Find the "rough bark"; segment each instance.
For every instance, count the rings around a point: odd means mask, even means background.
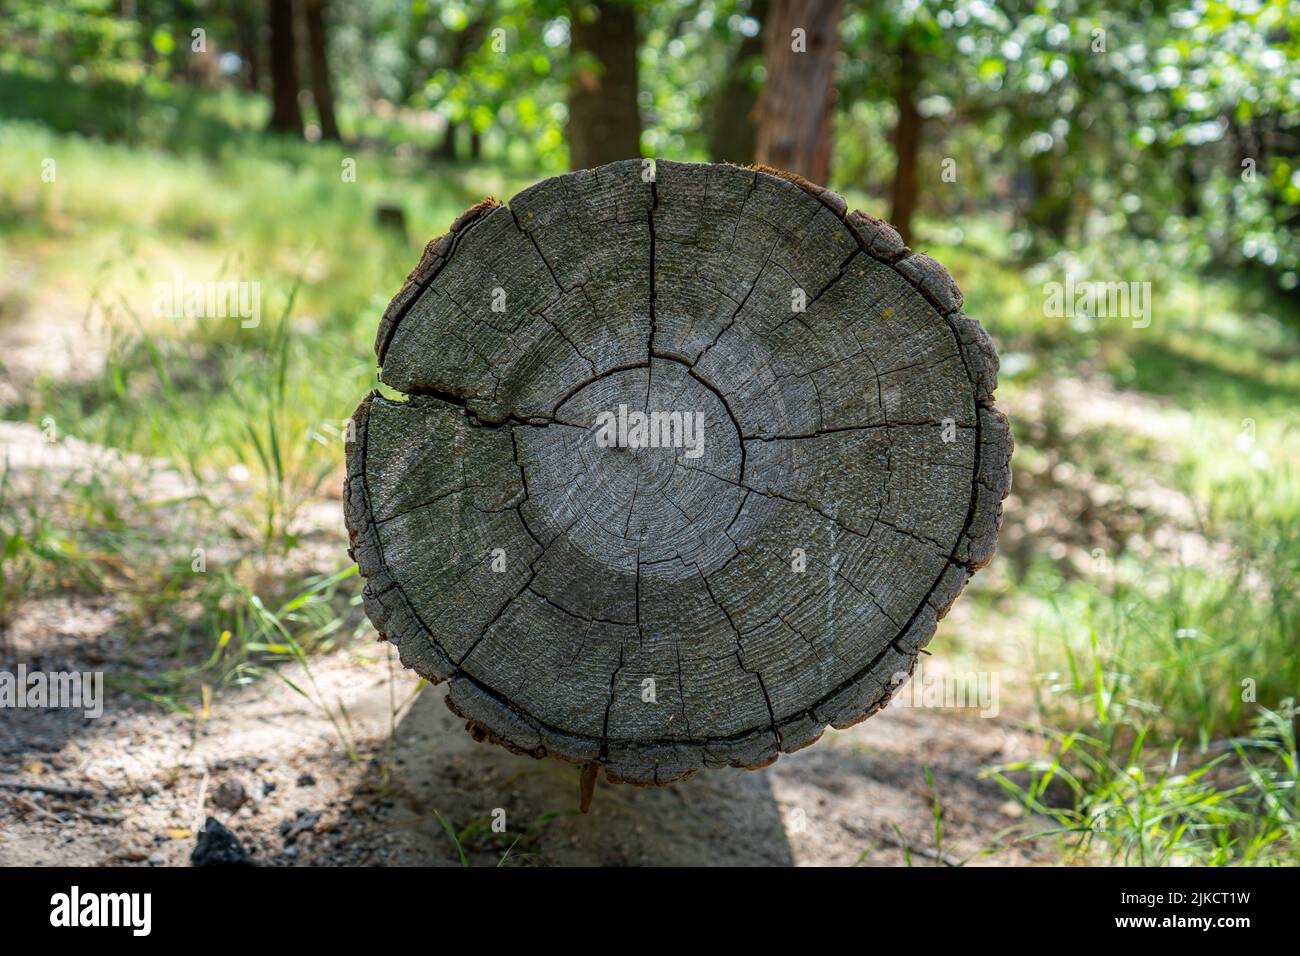
[[[272,79],[272,113],[268,126],[270,130],[301,135],[303,127],[301,112],[298,99],[299,85],[296,52],[293,6],[291,0],[270,0],[270,63]]]
[[[432,681],[450,681],[449,703],[475,735],[518,752],[604,766],[610,780],[665,784],[707,766],[759,767],[884,707],[970,575],[992,558],[1008,485],[1011,433],[992,403],[998,358],[981,326],[961,313],[962,295],[938,262],[910,252],[887,224],[847,210],[842,198],[802,179],[726,165],[658,163],[655,182],[644,182],[640,161],[627,161],[543,181],[502,205],[485,200],[433,242],[381,320],[376,342],[382,381],[405,398],[367,397],[357,410],[347,455],[346,516],[370,618],[407,665]],[[702,414],[704,442],[698,458],[682,447],[602,447],[597,416],[619,407]]]
[[[572,169],[583,169],[640,156],[640,125],[638,98],[636,9],[621,0],[596,0],[596,2],[574,4],[571,13],[571,50],[575,63],[568,101],[569,115],[566,131]]]
[[[335,116],[333,92],[329,74],[327,30],[325,20],[325,0],[305,0],[304,9],[311,74],[313,98],[319,115],[322,139],[336,142],[341,139]]]
[[[838,33],[843,0],[772,0],[769,24],[765,24],[766,81],[754,113],[757,121],[757,162],[784,169],[820,183],[829,179],[831,143],[831,121],[835,96],[834,69],[839,43]],[[802,30],[803,52],[796,50],[795,30]]]

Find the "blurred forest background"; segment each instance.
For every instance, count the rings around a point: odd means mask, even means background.
[[[950,669],[1002,672],[1003,716],[1039,741],[1036,755],[979,768],[1015,807],[1004,823],[1054,832],[1062,860],[1141,863],[1296,863],[1300,847],[1294,705],[1300,670],[1300,7],[1294,0],[901,0],[595,0],[365,0],[69,0],[0,0],[0,410],[7,462],[0,486],[0,628],[26,649],[88,608],[103,610],[122,651],[107,667],[114,688],[149,706],[205,719],[221,694],[368,640],[355,570],[346,560],[338,498],[345,419],[376,378],[372,342],[377,319],[428,241],[485,193],[504,199],[542,177],[631,156],[772,164],[828,185],[949,267],[1003,356],[1000,399],[1018,439],[1001,556],[971,587],[930,648]],[[156,288],[183,281],[259,283],[263,320],[158,315]],[[1144,322],[1090,311],[1053,315],[1047,285],[1087,281],[1151,283]],[[329,699],[304,687],[354,759],[363,749]],[[105,450],[127,468],[81,467]]]

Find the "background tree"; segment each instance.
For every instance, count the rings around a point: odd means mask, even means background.
[[[872,198],[903,233],[924,243],[983,216],[997,217],[1009,251],[1029,262],[1118,235],[1154,242],[1198,266],[1251,267],[1289,291],[1300,282],[1297,74],[1300,7],[1286,0],[1242,4],[1219,0],[1060,0],[1048,8],[1033,0],[917,0],[903,5],[871,0],[844,6],[800,0],[370,0],[346,5],[304,0],[295,24],[290,0],[169,0],[131,6],[86,3],[55,9],[36,0],[9,0],[0,22],[0,43],[19,61],[77,79],[71,95],[103,101],[89,114],[62,94],[31,102],[23,89],[6,96],[10,110],[33,112],[64,129],[94,131],[109,138],[165,140],[187,125],[229,142],[227,123],[250,126],[269,104],[272,129],[301,133],[301,86],[311,87],[325,141],[337,135],[336,113],[346,104],[360,141],[464,162],[481,158],[519,175],[535,176],[640,153],[677,159],[765,160]],[[192,97],[200,89],[220,90],[223,105],[215,113]],[[166,89],[179,105],[138,118]],[[194,27],[206,29],[206,50],[191,49]],[[803,54],[790,46],[794,27],[805,29]],[[289,54],[296,25],[301,60]]]
[[[298,98],[300,89],[297,67],[294,14],[292,0],[269,0],[270,25],[269,50],[272,80],[272,112],[268,126],[271,130],[300,135],[304,127]]]
[[[341,139],[335,116],[334,99],[329,71],[328,38],[326,23],[326,0],[303,0],[310,66],[313,98],[319,117],[322,140],[337,141]]]
[[[928,125],[942,124],[944,130],[935,129],[935,139],[981,109],[983,92],[968,55],[958,48],[959,35],[972,40],[987,28],[966,11],[961,0],[925,0],[905,6],[876,0],[852,11],[845,24],[846,66],[842,82],[842,93],[850,103],[872,102],[883,105],[878,125],[851,134],[854,141],[863,137],[884,142],[892,152],[892,163],[887,165],[887,217],[907,243],[912,240],[914,217],[923,197],[923,186],[937,187],[927,191],[932,198],[957,189],[940,190],[943,158],[951,158],[951,144],[942,155],[923,160]],[[971,168],[962,185],[971,184]]]
[[[549,172],[558,172],[567,167],[564,132],[570,68],[568,6],[563,0],[481,0],[455,8],[443,8],[433,33],[442,49],[438,62],[414,103],[437,112],[448,128],[469,129],[471,153],[476,141],[487,154],[516,163],[524,163]],[[474,38],[465,43],[462,67],[453,68],[456,40],[468,31]],[[448,143],[444,135],[438,151]]]
[[[617,0],[596,0],[571,5],[570,48],[573,59],[568,102],[569,116],[566,129],[572,169],[589,168],[609,162],[640,156],[641,122],[638,103],[637,36],[637,13],[633,5]]]
[[[458,19],[447,45],[450,51],[445,68],[453,74],[465,68],[471,52],[483,42],[484,36],[495,12],[490,4],[481,9]],[[446,129],[437,154],[443,159],[454,160],[457,154],[458,133],[467,123],[448,119]],[[477,158],[481,151],[481,131],[470,122],[469,126],[470,132],[470,158]]]
[[[234,8],[234,34],[233,45],[240,59],[240,75],[246,89],[253,92],[261,92],[263,87],[265,46],[264,34],[266,19],[257,0],[238,0]]]
[[[742,38],[728,62],[724,76],[712,101],[710,115],[709,156],[715,162],[727,161],[739,164],[754,162],[757,133],[753,114],[761,87],[761,73],[764,37],[763,24],[768,19],[770,0],[753,0],[747,11],[748,16],[742,23]]]
[[[922,74],[922,60],[920,54],[908,40],[904,39],[899,49],[899,66],[893,94],[897,116],[891,141],[896,155],[896,168],[890,193],[890,220],[906,244],[911,242],[911,223],[917,200],[917,168],[919,160],[923,121],[918,100]]]
[[[831,148],[831,120],[835,99],[835,60],[839,45],[839,26],[843,4],[841,0],[771,0],[770,29],[765,32],[766,77],[763,91],[754,110],[757,121],[756,156],[758,162],[795,172],[821,184],[829,180]]]

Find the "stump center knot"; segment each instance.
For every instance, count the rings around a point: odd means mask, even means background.
[[[683,558],[692,564],[703,562],[706,570],[729,553],[717,545],[738,516],[739,495],[723,496],[717,493],[719,481],[736,490],[743,483],[741,437],[721,400],[680,361],[656,358],[648,366],[611,372],[584,386],[557,410],[557,425],[537,430],[521,463],[530,488],[567,487],[566,494],[545,496],[548,525],[567,529],[567,537],[587,556],[607,561],[613,548],[628,568]],[[698,573],[683,566],[683,573]]]

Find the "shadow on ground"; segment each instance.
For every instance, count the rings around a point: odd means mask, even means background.
[[[1017,864],[1051,862],[1050,846],[1010,836],[1043,830],[1043,822],[1022,819],[995,783],[981,776],[990,765],[1032,756],[1039,743],[1005,716],[984,720],[969,711],[890,707],[870,720],[756,771],[714,770],[659,790],[599,783],[590,814],[577,813],[579,769],[555,760],[533,760],[472,739],[445,705],[445,688],[424,686],[398,666],[385,645],[355,642],[312,661],[311,676],[288,664],[281,676],[223,690],[207,715],[166,713],[147,700],[112,694],[99,721],[59,711],[28,712],[0,727],[0,811],[0,865],[187,865],[197,829],[209,814],[231,829],[261,866],[460,865],[462,849],[468,865],[852,865]],[[103,643],[111,614],[75,629],[51,624],[48,614],[71,621],[67,606],[28,606],[18,625],[23,660],[87,668],[82,650],[122,651]],[[934,800],[943,812],[942,846],[935,845]],[[292,688],[312,687],[310,698]]]
[[[1008,839],[1007,830],[1024,829],[997,785],[979,776],[987,765],[1024,754],[1031,741],[995,720],[897,708],[845,732],[831,732],[818,744],[758,771],[710,770],[663,789],[599,783],[590,814],[577,813],[579,768],[556,760],[533,760],[472,739],[446,707],[444,688],[426,688],[397,727],[391,751],[378,755],[368,779],[388,777],[387,806],[363,862],[457,865],[461,849],[470,865],[521,864],[556,865],[707,865],[878,864],[979,862],[1029,863],[1048,859],[1039,849]],[[936,794],[944,815],[943,847],[936,851],[933,813]],[[935,782],[933,791],[924,776],[928,766]]]
[[[789,865],[794,861],[779,809],[766,774],[732,770],[699,776],[676,786],[655,789],[599,784],[590,814],[578,814],[579,767],[555,760],[534,760],[473,740],[446,707],[444,688],[426,688],[397,728],[392,755],[391,791],[395,796],[390,833],[401,861],[426,865],[458,861],[457,850],[435,814],[440,814],[457,833],[471,863],[564,863],[570,865]],[[505,827],[505,834],[493,832],[493,822]]]

